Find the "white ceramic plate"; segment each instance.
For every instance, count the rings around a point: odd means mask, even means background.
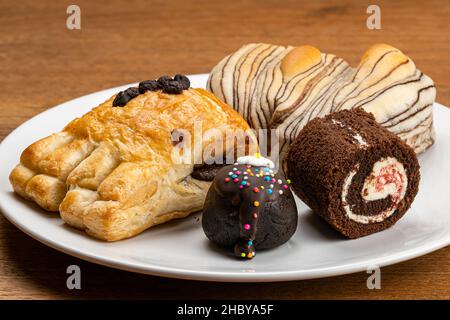
[[[46,213],[35,205],[23,200],[14,194],[8,180],[9,173],[18,161],[22,150],[36,140],[58,131],[73,118],[82,115],[120,90],[126,89],[129,85],[94,93],[62,104],[38,115],[20,126],[5,139],[0,146],[0,207],[5,217],[27,234],[51,247],[71,255],[96,263],[130,271],[154,275],[190,279],[218,281],[249,282],[278,281],[324,277],[362,271],[374,265],[383,266],[420,256],[450,244],[450,214],[448,181],[450,181],[450,168],[447,162],[450,157],[450,110],[436,103],[434,107],[434,115],[437,138],[435,145],[420,157],[422,179],[419,192],[410,210],[396,225],[385,231],[356,240],[349,240],[342,238],[298,200],[299,226],[293,237],[283,246],[267,251],[259,251],[254,259],[247,261],[238,260],[210,243],[202,231],[200,214],[152,228],[131,239],[108,244],[89,237],[84,233],[66,226],[58,215]],[[193,87],[204,87],[208,75],[192,75],[191,80]]]

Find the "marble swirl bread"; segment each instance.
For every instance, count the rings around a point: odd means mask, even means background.
[[[386,44],[377,44],[371,47],[364,53],[358,66],[354,69],[344,60],[332,54],[322,53],[316,48],[311,46],[288,47],[258,43],[245,45],[219,62],[213,69],[208,80],[208,89],[239,112],[254,129],[279,129],[280,141],[280,152],[285,155],[289,145],[307,123],[315,117],[322,116],[338,110],[361,107],[374,115],[378,123],[397,135],[418,153],[424,152],[434,141],[432,107],[436,93],[434,81],[417,69],[413,61],[399,50]]]
[[[10,181],[16,193],[49,211],[59,211],[62,218],[69,225],[84,230],[94,237],[109,241],[119,240],[133,236],[154,225],[185,216],[202,208],[205,197],[211,182],[193,178],[194,164],[173,162],[171,155],[174,147],[172,131],[182,129],[193,135],[194,121],[202,122],[202,134],[213,127],[223,133],[227,130],[248,130],[248,125],[242,117],[230,107],[205,90],[199,89],[188,89],[176,94],[168,94],[160,90],[138,93],[135,87],[111,98],[83,116],[72,121],[62,130],[32,144],[23,151],[20,162],[10,174]],[[123,103],[116,108],[113,103],[121,98]],[[202,148],[210,142],[205,137]],[[178,90],[169,86],[167,92]],[[123,97],[128,97],[129,101],[123,102]]]

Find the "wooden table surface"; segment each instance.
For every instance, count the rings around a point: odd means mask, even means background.
[[[325,52],[335,53],[356,65],[364,49],[377,42],[389,43],[401,49],[415,61],[419,68],[433,78],[436,84],[439,102],[450,106],[450,2],[446,0],[408,1],[375,1],[381,8],[382,30],[368,30],[366,26],[367,8],[371,2],[342,0],[334,1],[213,1],[209,0],[159,1],[60,1],[9,0],[0,2],[0,136],[1,140],[21,123],[52,106],[88,93],[165,74],[186,73],[207,73],[225,55],[247,42],[264,42],[280,44],[313,44]],[[262,284],[222,284],[159,278],[120,271],[88,263],[58,252],[39,243],[18,230],[0,215],[0,298],[12,299],[93,298],[253,298],[303,299],[358,298],[371,299],[394,298],[431,298],[450,299],[450,246],[428,255],[382,269],[382,290],[368,290],[366,286],[367,274],[361,273],[325,279]],[[66,267],[72,264],[80,265],[82,272],[82,290],[66,289]],[[81,7],[81,30],[67,30],[66,25],[66,7],[74,2]]]

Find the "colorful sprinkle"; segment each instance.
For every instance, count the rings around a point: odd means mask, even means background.
[[[252,258],[253,257],[253,253],[251,252],[249,252],[247,256],[248,258]]]
[[[239,182],[239,180],[240,179],[236,178],[234,179],[233,180],[234,184],[235,183]]]
[[[252,217],[254,218],[252,219],[257,219],[258,218],[258,214],[257,213],[253,213]]]
[[[287,185],[283,185],[283,187],[286,191],[289,187]]]
[[[264,186],[260,186],[262,187],[260,188],[264,190],[266,188]]]
[[[240,185],[239,188],[242,189],[245,187],[242,185]]]
[[[236,174],[239,175],[242,173],[242,172],[238,170],[237,172],[236,170]]]
[[[242,181],[241,183],[244,187],[247,183],[247,181]]]
[[[231,170],[236,171],[237,171],[237,168],[234,168]]]
[[[258,193],[259,191],[259,190],[256,186],[254,189],[253,187],[253,192]]]
[[[286,180],[288,184],[291,184],[291,180],[289,179]]]
[[[230,180],[231,179],[227,177],[223,180],[226,182],[229,182]]]
[[[270,188],[274,188],[274,185],[272,184],[269,185]]]
[[[282,195],[283,194],[283,190],[279,190],[279,194]]]
[[[242,252],[241,254],[241,258],[242,256],[243,258],[247,256],[246,255],[245,252]]]
[[[273,192],[273,190],[272,189],[268,189],[267,192],[268,194],[272,194]]]
[[[252,246],[253,244],[253,243],[250,239],[248,242],[248,246]]]
[[[269,176],[265,176],[267,177],[264,177],[265,182],[266,181],[270,181],[270,177]]]
[[[245,230],[249,230],[250,228],[250,224],[245,224],[244,227]]]
[[[230,175],[232,176],[230,177],[234,179],[238,177],[237,176],[236,174],[232,174],[234,175]]]
[[[246,180],[249,178],[246,176],[245,175],[243,179]]]
[[[272,183],[276,182],[276,179],[272,178],[271,181]]]
[[[279,178],[277,182],[279,183],[277,184],[282,184],[282,180],[280,179]]]
[[[228,175],[231,175],[229,176],[233,175],[233,172],[229,172]]]
[[[254,201],[253,205],[256,207],[257,207],[261,204],[257,201]]]

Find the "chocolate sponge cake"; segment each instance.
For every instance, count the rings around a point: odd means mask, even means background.
[[[274,172],[273,164],[270,160],[260,157],[253,157],[248,156],[239,158],[236,164],[222,168],[216,176],[207,194],[204,206],[202,221],[203,230],[210,240],[220,246],[227,248],[234,248],[234,252],[237,257],[252,259],[255,255],[256,249],[269,249],[280,245],[289,240],[296,230],[298,216],[295,201],[289,186],[289,181],[285,180],[282,171]]]
[[[409,208],[417,193],[420,179],[419,165],[414,151],[399,138],[378,124],[373,116],[360,108],[353,110],[345,110],[334,113],[322,118],[317,118],[308,123],[301,131],[291,146],[284,163],[285,169],[292,182],[293,190],[314,212],[318,214],[337,230],[349,238],[357,238],[381,231],[391,226],[399,220]]]

